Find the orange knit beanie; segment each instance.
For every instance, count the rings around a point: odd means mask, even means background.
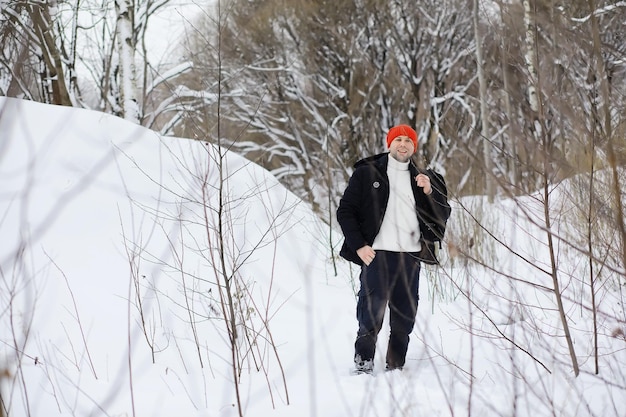
[[[391,128],[388,132],[386,139],[387,147],[389,148],[391,143],[396,137],[401,136],[406,136],[410,138],[413,142],[414,146],[414,151],[416,151],[418,146],[417,135],[416,131],[407,125],[398,125]]]

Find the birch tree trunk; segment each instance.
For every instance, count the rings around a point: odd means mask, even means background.
[[[534,26],[534,20],[532,16],[531,5],[530,0],[523,0],[525,32],[525,42],[526,48],[524,57],[529,80],[527,87],[528,101],[532,111],[536,116],[539,112],[539,104],[537,94],[537,73],[535,41]]]
[[[134,22],[134,8],[131,0],[115,0],[115,5],[117,20],[117,31],[119,63],[120,104],[122,109],[124,119],[140,124],[140,117],[139,102],[137,98],[135,57]]]

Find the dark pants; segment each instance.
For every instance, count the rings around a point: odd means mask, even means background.
[[[355,347],[355,358],[358,354],[362,360],[374,359],[377,336],[382,326],[387,305],[389,305],[390,335],[387,351],[386,361],[389,368],[396,368],[404,366],[409,340],[409,334],[413,331],[419,297],[418,293],[420,265],[414,254],[383,251],[378,250],[372,263],[368,266],[363,265],[360,276],[360,288],[357,305],[357,318],[359,325]]]

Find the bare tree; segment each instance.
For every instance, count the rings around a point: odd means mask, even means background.
[[[126,117],[137,123],[152,123],[159,108],[154,102],[160,94],[154,88],[189,68],[180,65],[175,69],[163,68],[149,60],[146,36],[150,20],[158,12],[170,4],[170,0],[120,0],[113,2],[94,0],[35,2],[18,0],[10,3],[0,11],[2,30],[0,34],[0,74],[7,83],[6,87],[0,86],[0,92],[9,96],[20,97],[56,104],[94,108]]]
[[[67,65],[70,61],[70,57],[66,54],[67,48],[65,35],[57,21],[60,7],[64,7],[64,1],[37,2],[16,1],[8,4],[0,10],[0,15],[3,21],[2,39],[1,43],[3,55],[2,64],[11,81],[6,94],[24,95],[29,98],[35,98],[48,103],[71,106],[72,102],[68,84],[70,69]]]
[[[456,140],[473,140],[478,118],[466,91],[472,87],[474,76],[463,70],[472,64],[473,41],[462,36],[471,26],[471,13],[457,10],[455,1],[450,0],[450,7],[443,7],[437,2],[427,2],[415,8],[400,0],[387,6],[384,2],[355,0],[341,3],[339,13],[336,5],[325,1],[294,3],[290,7],[266,2],[239,2],[226,26],[224,64],[238,76],[225,77],[225,105],[233,110],[226,129],[242,133],[235,142],[229,144],[233,149],[265,167],[321,213],[329,212],[343,186],[327,182],[332,176],[346,182],[355,161],[368,154],[384,151],[384,136],[388,128],[399,122],[409,122],[420,129],[420,153],[429,163],[438,164],[455,154]],[[207,127],[199,111],[214,95],[213,86],[204,92],[195,80],[211,73],[214,60],[210,55],[211,48],[192,40],[189,55],[195,61],[194,72],[186,75],[186,85],[192,89],[182,91],[175,135],[205,138]],[[462,120],[463,128],[456,127]]]

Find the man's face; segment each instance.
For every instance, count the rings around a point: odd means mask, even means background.
[[[400,162],[407,162],[410,158],[415,152],[414,142],[407,136],[398,136],[391,142],[389,147],[390,155],[395,159]]]

